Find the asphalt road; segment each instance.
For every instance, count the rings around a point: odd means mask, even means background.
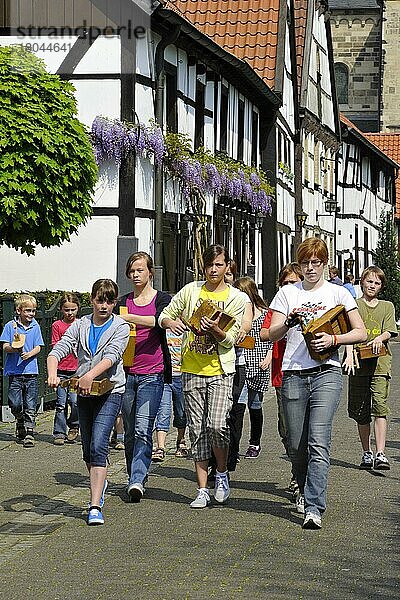
[[[276,403],[273,393],[267,395],[261,456],[256,460],[242,459],[232,480],[232,495],[227,504],[196,511],[188,508],[196,489],[191,461],[173,457],[174,433],[168,436],[170,450],[163,464],[154,466],[144,498],[140,504],[129,504],[125,489],[126,481],[123,452],[113,450],[111,454],[110,483],[104,511],[106,526],[88,527],[84,521],[88,497],[88,482],[81,456],[81,444],[59,447],[51,445],[52,412],[39,417],[37,445],[32,449],[25,449],[13,442],[14,425],[0,424],[0,598],[6,600],[40,598],[44,600],[112,598],[126,600],[137,597],[142,600],[227,598],[254,599],[400,599],[399,557],[400,475],[400,345],[394,343],[394,361],[391,400],[392,413],[388,435],[387,454],[393,467],[387,474],[359,471],[360,451],[355,425],[346,415],[345,393],[335,421],[327,509],[322,531],[304,531],[286,490],[289,478],[289,467],[276,432]],[[245,435],[241,446],[244,453],[247,439]]]

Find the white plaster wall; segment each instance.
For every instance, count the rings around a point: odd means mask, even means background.
[[[278,182],[276,188],[277,217],[277,222],[284,224],[288,226],[294,231],[295,227],[295,204],[294,197],[283,187]]]
[[[148,124],[150,120],[155,118],[154,111],[154,103],[153,90],[148,86],[142,84],[136,83],[135,94],[135,108],[140,122],[144,124]]]
[[[73,80],[72,78],[71,82],[76,89],[76,96],[78,103],[78,118],[90,128],[96,116],[106,116],[112,119],[116,118],[120,118],[120,106],[121,88],[119,80]]]
[[[175,180],[169,178],[165,178],[164,189],[164,211],[177,213],[185,211],[185,207],[183,201],[178,182]]]
[[[106,277],[116,280],[116,247],[118,231],[118,217],[93,217],[85,227],[81,227],[76,234],[72,235],[70,242],[65,242],[61,246],[49,249],[38,247],[35,256],[29,257],[5,246],[0,246],[0,270],[2,274],[2,290],[10,292],[25,290],[35,291],[46,290],[64,290],[89,291],[94,281],[100,278]]]
[[[115,163],[111,161],[106,162],[101,164],[98,173],[98,180],[95,188],[95,192],[93,200],[93,206],[97,208],[108,207],[113,207],[117,208],[119,204],[119,172]]]
[[[135,235],[138,239],[138,250],[146,252],[152,256],[154,255],[154,220],[147,218],[135,218]]]
[[[132,196],[132,204],[135,204],[137,208],[150,209],[154,209],[154,167],[148,158],[137,158],[135,172],[135,197]]]
[[[101,36],[94,42],[85,55],[79,63],[74,71],[75,74],[112,74],[121,72],[121,45],[119,36],[109,37]],[[101,60],[98,59],[101,55]]]

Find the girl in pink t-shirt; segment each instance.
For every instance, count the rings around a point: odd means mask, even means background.
[[[152,438],[155,419],[160,405],[165,382],[170,383],[172,379],[170,354],[167,346],[165,330],[159,327],[158,318],[171,299],[169,294],[155,290],[152,286],[154,267],[152,258],[145,252],[136,252],[127,259],[126,276],[132,281],[133,291],[129,294],[123,296],[117,305],[117,312],[122,305],[128,309],[128,314],[121,314],[122,318],[136,326],[136,337],[134,358],[131,366],[126,367],[126,390],[124,394],[122,411],[125,433],[125,453],[129,480],[127,492],[132,502],[140,502],[144,492],[144,486],[147,480],[148,472],[151,463],[153,442]]]
[[[54,440],[54,444],[58,446],[64,445],[65,441],[69,443],[75,443],[79,432],[79,426],[77,406],[77,395],[68,388],[63,388],[58,385],[56,393],[56,405],[53,432]],[[53,347],[59,341],[66,331],[75,320],[80,306],[79,300],[75,294],[71,293],[64,293],[60,302],[60,310],[63,318],[52,323],[52,338],[51,342]],[[60,362],[57,371],[57,375],[63,380],[67,379],[73,376],[78,366],[78,362],[77,358],[74,354],[70,354]],[[70,413],[68,418],[68,407],[70,407]],[[67,425],[69,430],[67,435]]]

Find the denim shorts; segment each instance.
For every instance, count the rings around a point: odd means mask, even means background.
[[[88,397],[78,396],[77,400],[79,419],[81,441],[84,461],[92,466],[104,467],[107,465],[109,442],[110,435],[116,418],[121,410],[122,400],[122,394],[112,392],[99,397],[91,396]]]

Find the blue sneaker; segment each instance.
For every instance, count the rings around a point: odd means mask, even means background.
[[[88,525],[101,525],[105,523],[104,518],[102,513],[99,507],[92,506],[89,510],[88,517],[87,521]]]
[[[102,509],[104,505],[105,501],[105,493],[107,489],[108,485],[108,483],[107,479],[105,479],[102,491],[101,497],[99,503],[100,508]]]

